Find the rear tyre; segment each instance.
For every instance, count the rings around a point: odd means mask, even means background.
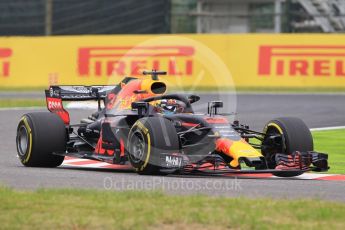
[[[171,121],[161,117],[146,117],[138,120],[132,127],[128,135],[127,150],[129,154],[129,161],[139,174],[154,175],[168,174],[161,171],[163,168],[161,165],[161,159],[162,153],[175,153],[180,152],[178,137],[174,126]]]
[[[276,168],[275,155],[277,153],[290,154],[296,151],[306,152],[309,151],[313,151],[313,141],[311,133],[309,129],[306,125],[301,119],[293,117],[282,117],[284,118],[279,118],[269,121],[266,125],[263,132],[266,134],[264,139],[262,145],[267,147],[262,149],[262,153],[265,157],[267,161],[270,168]],[[273,174],[276,176],[283,177],[290,177],[297,176],[303,174],[303,172],[278,172]],[[269,137],[273,135],[282,135],[280,142],[273,144],[269,142]]]
[[[18,156],[22,164],[29,167],[56,167],[62,164],[65,156],[54,155],[53,152],[63,152],[66,148],[66,129],[62,120],[55,114],[48,112],[41,112],[39,113],[29,113],[24,115],[21,119],[18,125],[17,130],[16,143]]]

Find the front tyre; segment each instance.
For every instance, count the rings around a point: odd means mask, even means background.
[[[282,153],[287,155],[291,154],[296,151],[304,152],[313,151],[314,148],[313,143],[313,139],[310,131],[306,124],[300,119],[295,117],[282,117],[269,121],[266,125],[264,129],[265,137],[262,143],[263,148],[262,149],[262,153],[265,157],[270,168],[275,168],[276,164],[275,159],[275,153]],[[280,177],[290,177],[297,176],[303,174],[303,172],[278,172],[273,174]],[[281,140],[278,142],[271,142],[270,137],[279,135],[281,136]]]
[[[29,113],[24,115],[21,119],[18,125],[17,130],[16,143],[18,156],[22,164],[29,167],[56,167],[62,164],[64,156],[53,155],[53,152],[63,152],[66,148],[66,129],[62,120],[55,114],[48,112],[40,112],[38,113]]]
[[[162,172],[162,168],[161,161],[162,153],[175,153],[180,152],[178,137],[174,126],[172,122],[162,117],[146,117],[138,120],[132,127],[128,135],[127,150],[129,154],[129,161],[139,174],[153,175],[166,174]]]

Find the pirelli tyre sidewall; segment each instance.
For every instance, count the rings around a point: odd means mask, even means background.
[[[35,167],[56,167],[62,164],[64,157],[52,154],[54,152],[63,152],[66,148],[66,129],[62,120],[55,114],[48,112],[39,112],[37,113],[29,113],[24,115],[20,120],[17,129],[16,144],[18,156],[21,162],[24,166]]]
[[[268,122],[265,126],[263,132],[266,134],[278,134],[282,135],[282,150],[280,153],[286,154],[290,154],[296,151],[306,152],[314,150],[313,143],[313,139],[310,131],[306,124],[300,119],[295,117],[283,117],[281,118],[277,118]],[[274,156],[275,153],[267,153],[263,151],[262,153],[266,158],[269,162],[267,163],[273,168],[275,167]],[[282,177],[286,177],[295,176],[302,174],[303,173],[274,173],[274,175]]]
[[[129,157],[129,161],[139,174],[155,175],[167,173],[161,172],[162,166],[162,154],[167,153],[175,153],[180,151],[178,138],[175,127],[173,126],[172,122],[162,117],[146,117],[138,120],[132,127],[128,136],[127,149]]]

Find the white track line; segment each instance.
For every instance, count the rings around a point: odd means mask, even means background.
[[[315,128],[311,128],[310,131],[323,131],[332,130],[345,129],[345,126],[335,126],[333,127],[329,127]]]
[[[65,106],[64,107],[68,109],[76,109],[93,110],[97,110],[98,106],[98,103],[96,102],[86,101],[82,101],[84,102],[70,102]]]
[[[333,176],[337,174],[321,174],[309,173],[305,173],[299,176],[293,178],[304,179],[308,179],[310,180],[315,179],[322,178],[330,176]]]
[[[101,168],[105,166],[112,165],[104,162],[97,163],[94,163],[79,165],[68,164],[68,162],[66,165],[65,161],[62,165],[63,166],[81,167],[94,168]]]
[[[89,159],[85,159],[76,158],[74,159],[63,160],[65,161],[62,163],[66,164],[64,163],[68,164],[76,162],[91,161]]]

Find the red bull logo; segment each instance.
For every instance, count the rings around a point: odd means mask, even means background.
[[[265,46],[259,46],[259,56],[258,75],[263,76],[277,75],[278,76],[286,75],[293,76],[304,76],[327,77],[331,76],[340,77],[345,77],[345,46],[313,46],[315,45],[307,46]]]
[[[123,76],[127,74],[134,75],[141,75],[141,71],[145,69],[167,69],[168,75],[179,76],[185,75],[189,76],[193,74],[193,56],[195,52],[194,47],[188,46],[137,46],[133,47],[127,46],[115,46],[113,47],[85,47],[79,48],[78,59],[78,74],[83,77],[87,77],[94,76],[98,77],[103,76]]]
[[[0,77],[9,77],[10,75],[10,62],[9,58],[11,57],[12,53],[12,49],[8,48],[0,48]]]

